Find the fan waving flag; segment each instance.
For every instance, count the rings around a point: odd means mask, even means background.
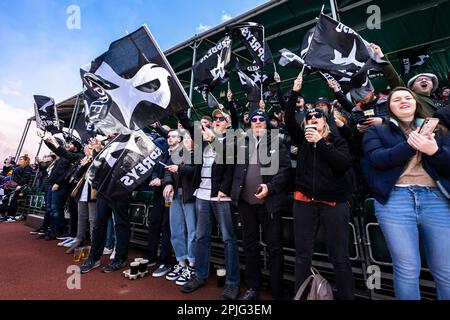
[[[55,106],[55,102],[53,98],[45,96],[39,95],[34,95],[35,105],[35,110],[36,124],[38,128],[44,131],[47,131],[53,134],[61,132],[58,118]]]
[[[304,61],[306,66],[332,74],[334,78],[339,78],[338,82],[351,82],[351,87],[361,87],[367,80],[367,75],[369,70],[381,70],[383,62],[377,61],[372,50],[367,47],[367,42],[362,39],[354,30],[337,21],[325,15],[321,14],[315,27],[307,32],[302,43],[301,52],[300,56]]]
[[[210,90],[213,90],[216,85],[224,83],[229,80],[229,74],[226,67],[230,61],[231,55],[231,46],[232,42],[230,36],[227,35],[218,42],[214,47],[210,48],[206,54],[193,65],[194,78],[197,83],[200,83],[208,86]]]
[[[104,197],[111,200],[117,197],[128,194],[137,187],[150,176],[155,165],[158,161],[163,152],[154,144],[150,138],[146,136],[142,130],[138,130],[127,134],[119,134],[96,156],[88,170],[86,176],[87,181]]]
[[[143,26],[134,32],[110,44],[109,50],[81,69],[80,74],[86,88],[85,98],[89,107],[89,120],[94,122],[99,130],[105,131],[126,132],[123,128],[134,130],[143,128],[152,123],[191,106],[191,103],[173,70],[147,27]]]

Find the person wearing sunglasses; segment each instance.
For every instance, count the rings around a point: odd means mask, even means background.
[[[342,138],[332,133],[321,109],[315,108],[308,110],[301,126],[296,123],[294,115],[296,101],[302,85],[302,77],[300,73],[294,84],[286,109],[285,115],[286,127],[292,138],[292,143],[299,148],[294,188],[294,202],[293,209],[296,259],[295,264],[295,285],[296,291],[310,274],[315,237],[319,222],[324,227],[326,234],[329,259],[334,269],[338,298],[342,300],[349,300],[354,299],[354,280],[348,252],[349,212],[348,202],[351,198],[351,193],[348,189],[348,171],[352,164],[352,159],[347,142]]]
[[[283,299],[283,256],[281,238],[281,210],[287,202],[287,185],[291,166],[289,152],[287,148],[280,137],[271,135],[269,119],[266,113],[260,109],[249,114],[251,128],[238,146],[245,147],[244,163],[238,163],[235,168],[231,194],[232,201],[237,207],[242,220],[243,234],[243,243],[245,255],[245,274],[247,289],[240,300],[259,300],[261,285],[260,236],[259,230],[261,225],[263,232],[263,238],[267,246],[269,257],[270,285],[273,299]],[[266,155],[270,162],[262,161],[261,155]],[[270,173],[263,172],[269,168],[274,168]]]
[[[230,195],[235,163],[234,155],[227,154],[227,149],[235,147],[235,139],[227,139],[225,133],[231,121],[230,117],[220,109],[216,109],[212,114],[213,120],[213,130],[202,128],[203,140],[201,144],[202,152],[201,163],[196,163],[191,184],[196,198],[195,207],[197,216],[196,235],[194,249],[196,272],[182,287],[181,292],[190,293],[206,285],[209,276],[211,249],[211,233],[213,226],[213,215],[220,230],[224,246],[226,272],[225,287],[220,297],[223,300],[235,300],[239,296],[240,288],[240,270],[238,244],[234,229],[230,204],[231,200]],[[191,137],[195,137],[194,125],[185,112],[180,112],[176,115],[183,126],[189,133]],[[223,146],[219,148],[215,148],[219,144]]]

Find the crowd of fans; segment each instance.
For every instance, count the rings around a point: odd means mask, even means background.
[[[338,299],[354,300],[354,280],[348,252],[349,215],[356,198],[362,201],[369,196],[375,197],[376,214],[393,260],[395,293],[398,299],[420,299],[419,278],[420,271],[419,234],[427,252],[427,261],[435,281],[438,299],[450,299],[450,171],[448,167],[450,160],[450,122],[449,87],[439,87],[437,77],[430,73],[417,74],[405,85],[391,64],[387,64],[384,71],[390,91],[387,96],[376,93],[371,85],[350,92],[353,101],[349,100],[332,80],[327,82],[335,97],[334,102],[321,97],[308,104],[302,95],[302,73],[296,78],[289,94],[283,95],[279,74],[274,74],[279,107],[268,106],[261,100],[259,107],[249,110],[233,98],[232,91],[228,91],[225,105],[200,118],[203,141],[193,141],[196,125],[182,112],[177,114],[178,128],[171,128],[157,123],[150,126],[153,140],[164,152],[148,180],[139,190],[153,190],[152,210],[149,220],[149,239],[145,257],[151,267],[159,265],[151,275],[176,282],[184,293],[190,293],[205,285],[210,272],[211,234],[213,223],[217,223],[224,245],[226,283],[221,299],[258,300],[261,291],[260,226],[268,249],[271,293],[274,300],[286,298],[283,283],[283,263],[281,217],[284,210],[292,211],[295,231],[295,289],[299,288],[310,274],[315,235],[319,224],[325,227],[329,259],[334,269]],[[130,234],[128,211],[132,198],[131,192],[111,203],[86,181],[85,174],[96,155],[114,137],[94,138],[84,147],[74,140],[63,146],[52,137],[42,137],[52,153],[35,163],[34,174],[27,155],[20,156],[17,164],[6,158],[1,174],[4,197],[2,207],[3,221],[14,221],[17,210],[17,201],[36,176],[35,186],[45,191],[46,209],[43,225],[35,231],[40,239],[50,240],[67,238],[57,245],[68,247],[67,254],[91,240],[91,249],[87,261],[81,265],[81,272],[85,273],[101,266],[101,254],[111,254],[111,262],[102,268],[104,272],[112,272],[126,267]],[[242,222],[246,288],[241,296],[240,264],[236,236],[232,221],[232,210],[239,212]],[[432,132],[422,133],[419,128],[427,117],[439,118],[439,124]],[[244,161],[236,161],[236,155],[226,152],[227,148],[245,150]],[[378,58],[386,60],[379,46],[371,45]],[[67,236],[64,214],[65,209],[71,213]],[[240,130],[241,135],[227,136],[227,129]],[[288,208],[288,195],[293,195],[293,207]],[[194,160],[195,150],[201,150],[201,159]],[[167,198],[174,198],[171,206],[166,206]],[[275,162],[277,170],[270,170]]]

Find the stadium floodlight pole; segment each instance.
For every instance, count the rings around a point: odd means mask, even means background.
[[[189,90],[189,98],[193,104],[193,97],[194,77],[194,65],[196,61],[197,49],[200,45],[201,42],[194,41],[194,43],[192,47],[193,51],[192,61],[191,76]],[[193,108],[189,108],[188,111],[188,118],[191,118],[191,109]]]

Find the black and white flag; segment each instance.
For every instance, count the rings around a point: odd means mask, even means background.
[[[210,108],[217,109],[219,104],[217,100],[214,96],[210,91],[209,86],[205,85],[202,85],[194,87],[194,90],[200,94],[201,94],[204,100]]]
[[[428,51],[428,47],[426,46],[421,48],[415,49],[411,49],[399,52],[398,56],[400,63],[401,70],[401,74],[407,74],[411,71],[424,64],[429,57]]]
[[[297,69],[302,69],[304,62],[304,60],[300,57],[287,49],[284,48],[280,50],[279,51],[281,55],[280,56],[279,65]]]
[[[141,129],[127,134],[119,134],[107,145],[101,151],[93,161],[87,172],[86,177],[87,181],[104,197],[108,199],[113,199],[128,194],[136,188],[150,176],[163,151],[155,145],[149,137],[145,135]]]
[[[239,79],[246,93],[247,100],[251,103],[258,103],[261,99],[261,90],[259,85],[243,72],[239,70],[238,70],[237,74],[238,74]]]
[[[213,90],[215,86],[226,82],[229,78],[229,74],[226,68],[230,61],[231,57],[231,47],[232,43],[231,38],[228,34],[218,42],[214,47],[210,48],[204,56],[194,64],[193,69],[195,82],[209,86],[210,90]]]
[[[97,136],[97,132],[94,123],[90,122],[89,120],[88,107],[85,106],[85,112],[82,113],[78,118],[75,124],[75,129],[80,137],[82,145],[89,143],[90,138]]]
[[[55,106],[55,102],[53,98],[45,96],[39,95],[34,95],[35,105],[35,114],[36,124],[38,128],[44,131],[47,131],[53,134],[61,132],[60,124],[59,121]]]
[[[86,88],[85,98],[89,106],[89,120],[94,122],[96,126],[106,134],[113,132],[125,132],[129,129],[134,130],[139,129],[179,111],[192,105],[173,70],[147,27],[143,26],[132,33],[110,44],[109,50],[81,69],[80,74]]]
[[[244,23],[239,23],[229,26],[229,29],[231,29],[233,34],[236,34],[240,36],[241,40],[246,47],[250,53],[252,57],[260,67],[262,70],[266,61],[265,57],[264,26],[253,22],[242,22]]]
[[[347,82],[349,87],[362,87],[367,81],[368,71],[372,69],[377,71],[382,69],[382,64],[387,62],[376,61],[376,59],[372,49],[368,48],[367,43],[352,29],[337,21],[325,15],[321,14],[315,27],[307,32],[303,40],[302,44],[300,57],[304,60],[305,64],[314,69],[332,74],[334,78],[339,78],[339,82]]]
[[[263,91],[265,92],[270,89],[268,87],[270,83],[270,80],[266,73],[262,72],[260,68],[260,65],[253,61],[253,63],[249,63],[244,61],[237,60],[237,69],[241,71],[247,75],[250,79],[252,79],[255,84],[260,87],[263,86]],[[241,81],[242,85],[246,85],[246,81],[239,77],[240,81]]]

